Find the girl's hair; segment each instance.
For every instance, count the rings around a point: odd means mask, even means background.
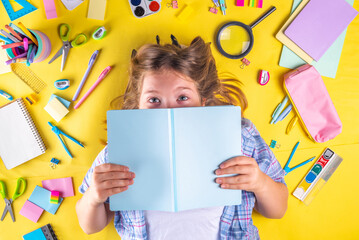
[[[163,45],[157,44],[147,44],[141,47],[137,52],[133,52],[130,65],[129,76],[129,81],[124,95],[117,97],[112,101],[111,106],[114,109],[137,109],[139,106],[139,102],[142,85],[146,73],[152,72],[172,70],[180,74],[193,80],[197,88],[201,98],[205,102],[205,106],[222,105],[237,105],[241,106],[243,112],[247,107],[247,100],[244,94],[240,88],[235,85],[241,85],[240,81],[236,79],[219,79],[216,66],[215,61],[210,48],[210,43],[205,43],[201,37],[196,37],[188,47],[175,44],[167,44]]]

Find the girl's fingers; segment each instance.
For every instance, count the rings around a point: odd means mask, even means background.
[[[248,175],[239,175],[231,177],[226,177],[216,178],[216,183],[221,184],[240,184],[249,182],[249,180]]]
[[[109,197],[115,194],[123,192],[127,190],[128,188],[128,186],[124,187],[119,187],[113,188],[106,190],[106,195]]]
[[[221,184],[220,187],[224,189],[231,189],[242,190],[246,190],[250,189],[250,184],[246,183],[243,183],[239,184]]]
[[[129,168],[126,166],[115,164],[105,163],[100,165],[99,165],[94,168],[94,173],[98,173],[113,172],[119,172],[123,171],[124,172],[129,171]]]
[[[225,168],[217,169],[215,172],[216,175],[234,174],[249,174],[252,169],[252,165],[233,165],[235,166],[230,166]]]
[[[127,179],[131,179],[135,178],[135,173],[131,172],[106,172],[102,173],[94,173],[93,176],[95,182],[99,183],[105,181],[112,180]]]
[[[107,190],[113,188],[117,188],[126,187],[133,184],[134,182],[134,180],[130,179],[132,180],[110,180],[102,182],[99,184],[99,188],[101,189],[105,189]]]

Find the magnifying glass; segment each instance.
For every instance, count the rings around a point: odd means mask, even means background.
[[[273,7],[265,13],[258,19],[253,23],[251,25],[247,25],[241,22],[234,21],[227,23],[220,28],[217,34],[216,39],[216,43],[217,47],[221,54],[228,58],[233,59],[237,59],[242,58],[248,54],[252,50],[254,40],[253,36],[252,29],[269,15],[277,9]]]

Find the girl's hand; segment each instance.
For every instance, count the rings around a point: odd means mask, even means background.
[[[260,170],[258,165],[255,159],[243,156],[239,156],[230,159],[220,164],[220,168],[215,171],[216,175],[235,174],[239,175],[228,177],[220,177],[216,178],[216,182],[219,183],[221,188],[230,189],[239,189],[247,191],[256,192],[261,190],[265,180],[265,174]]]
[[[92,178],[92,183],[89,189],[93,204],[100,204],[105,202],[109,196],[122,192],[128,189],[128,186],[133,184],[134,180],[132,179],[135,177],[135,173],[129,172],[129,168],[125,166],[121,165],[113,164],[106,163],[95,167]]]

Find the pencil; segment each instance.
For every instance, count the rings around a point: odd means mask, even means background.
[[[37,45],[38,45],[38,41],[37,40],[29,31],[21,22],[18,22],[19,27],[26,35],[27,36]]]

